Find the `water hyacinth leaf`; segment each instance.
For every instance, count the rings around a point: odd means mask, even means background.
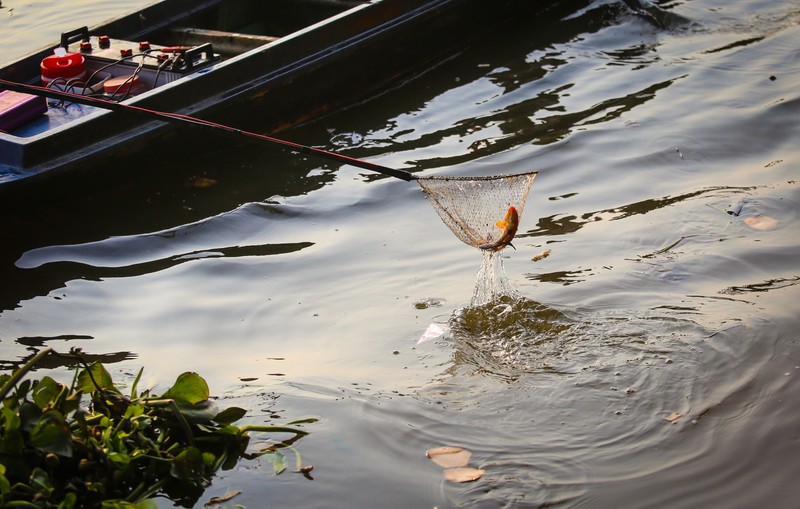
[[[133,403],[129,405],[126,409],[125,413],[123,417],[125,418],[132,419],[140,416],[144,414],[145,409],[142,405]]]
[[[35,404],[25,400],[19,407],[18,415],[19,417],[21,429],[29,433],[40,421],[42,414],[42,410]]]
[[[77,507],[77,494],[74,492],[69,492],[61,502],[58,507],[58,509],[72,509]]]
[[[2,439],[0,442],[0,451],[7,455],[18,455],[22,453],[24,446],[23,434],[21,428],[21,421],[18,415],[13,411],[7,408],[2,408],[2,417],[4,421]]]
[[[0,463],[0,495],[4,495],[10,492],[10,484],[9,480],[5,477],[6,471],[6,466]]]
[[[213,453],[209,452],[203,452],[202,457],[204,465],[208,468],[213,468],[215,463],[216,463],[216,457]]]
[[[120,467],[125,467],[131,462],[131,458],[128,454],[120,452],[112,452],[107,455],[107,457],[109,460]]]
[[[209,387],[206,382],[201,376],[194,372],[186,372],[178,376],[174,385],[163,394],[162,397],[172,399],[179,405],[190,406],[206,401],[210,395]]]
[[[246,410],[238,407],[229,407],[213,417],[213,421],[214,421],[220,424],[229,424],[234,422],[242,418],[246,414]]]
[[[77,388],[86,394],[92,393],[96,390],[116,391],[113,381],[111,376],[101,363],[96,362],[90,366],[88,371],[85,369],[81,371],[78,377]]]
[[[14,396],[18,399],[25,399],[32,386],[32,380],[27,379],[19,383],[17,387],[16,396]]]
[[[66,457],[71,457],[73,452],[71,431],[61,415],[61,414],[54,411],[43,414],[38,424],[31,430],[30,439],[30,443],[35,447],[45,452],[52,453]]]
[[[138,385],[140,380],[143,373],[143,367],[141,367],[136,376],[132,384],[131,388],[130,399],[134,399],[138,398]]]
[[[287,467],[287,460],[285,456],[281,452],[277,451],[272,451],[263,455],[269,460],[273,468],[275,476],[284,471]]]
[[[180,411],[189,422],[197,424],[202,423],[210,423],[219,412],[218,407],[213,401],[206,400],[191,406],[181,406]]]
[[[462,467],[466,467],[471,457],[471,452],[461,447],[438,447],[427,451],[425,455],[438,465],[444,468]]]
[[[177,455],[171,462],[170,473],[173,477],[183,480],[197,482],[203,480],[204,464],[203,457],[201,451],[194,446],[190,446]]]
[[[37,491],[45,493],[49,495],[53,490],[49,477],[46,471],[38,467],[33,469],[29,481],[30,486],[37,490]]]
[[[49,376],[45,376],[37,383],[33,389],[33,400],[39,408],[43,409],[52,403],[55,403],[55,400],[65,387],[61,384],[57,382]]]
[[[450,481],[460,483],[475,481],[485,474],[485,470],[465,467],[458,468],[450,468],[443,471],[445,478]]]

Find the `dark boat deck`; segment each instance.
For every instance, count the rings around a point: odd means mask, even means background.
[[[382,0],[371,2],[324,0],[225,1],[168,0],[88,31],[95,49],[100,34],[132,45],[147,40],[155,50],[165,46],[193,46],[197,59],[188,72],[171,74],[154,63],[140,73],[143,91],[124,102],[155,110],[195,116],[222,123],[239,118],[242,109],[259,108],[269,111],[269,118],[259,118],[257,124],[236,126],[273,133],[358,101],[388,86],[396,86],[405,78],[464,45],[494,23],[524,10],[542,9],[543,2],[508,0],[488,6],[476,0]],[[11,133],[0,133],[0,188],[26,181],[36,181],[43,176],[88,169],[121,154],[141,150],[171,127],[167,124],[71,104],[53,107],[44,117]],[[22,83],[38,82],[38,63],[54,51],[50,47],[0,69],[1,79]],[[89,71],[126,75],[137,62],[109,65],[93,62]],[[74,37],[69,48],[75,51],[82,37]],[[550,10],[558,2],[545,5]]]

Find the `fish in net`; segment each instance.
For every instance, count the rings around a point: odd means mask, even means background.
[[[415,178],[430,200],[441,219],[460,240],[470,246],[490,251],[498,251],[511,244],[526,202],[527,197],[537,172],[526,172],[517,174],[496,176],[442,177],[421,177]]]

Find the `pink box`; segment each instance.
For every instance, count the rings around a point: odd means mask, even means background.
[[[0,92],[0,131],[10,131],[31,121],[47,111],[47,104],[45,98],[42,97],[6,90]]]

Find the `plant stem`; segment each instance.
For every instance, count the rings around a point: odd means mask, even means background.
[[[25,375],[43,358],[50,354],[54,350],[51,348],[45,348],[39,352],[20,368],[12,374],[11,378],[0,389],[0,400],[5,399],[8,394]]]

